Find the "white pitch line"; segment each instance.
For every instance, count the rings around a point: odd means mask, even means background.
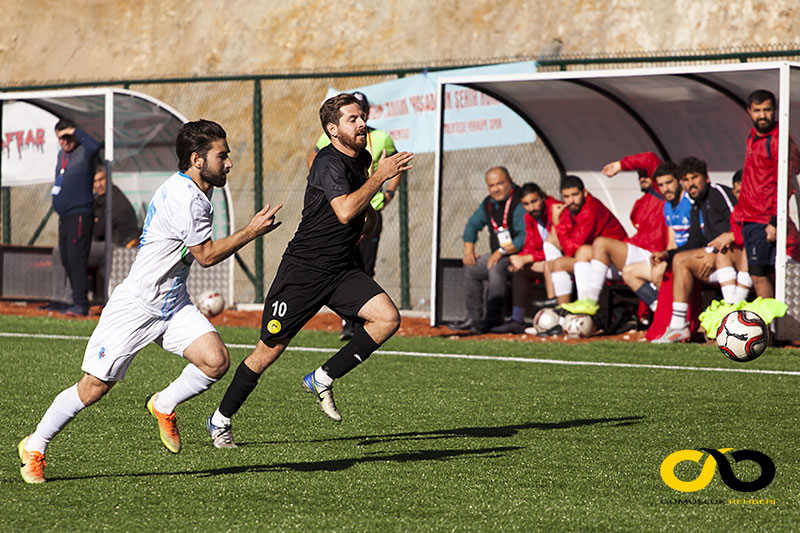
[[[375,354],[398,355],[402,356],[494,361],[498,361],[578,366],[588,366],[649,369],[664,370],[676,370],[737,373],[779,375],[800,376],[800,371],[790,371],[709,367],[698,367],[671,365],[599,362],[593,361],[577,361],[501,356],[486,356],[466,354],[456,354],[384,350],[377,350]],[[0,337],[31,338],[67,340],[88,340],[88,337],[59,335],[10,333],[0,332]],[[286,351],[309,352],[333,352],[334,348],[322,348],[289,346]],[[243,349],[252,349],[253,345],[235,344],[227,344],[228,348]]]

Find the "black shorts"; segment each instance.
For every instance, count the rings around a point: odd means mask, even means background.
[[[384,291],[372,278],[356,267],[332,274],[302,266],[283,258],[265,301],[262,317],[261,340],[265,342],[276,339],[292,339],[325,304],[344,318],[355,320],[358,312],[368,300]]]
[[[756,267],[774,267],[776,256],[776,242],[767,242],[765,229],[768,224],[749,222],[745,222],[742,227],[742,235],[749,268]]]

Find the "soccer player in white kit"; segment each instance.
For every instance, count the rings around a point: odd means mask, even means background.
[[[203,392],[224,375],[229,366],[229,353],[214,327],[191,301],[185,287],[190,267],[195,260],[204,268],[219,263],[256,238],[276,228],[275,214],[283,206],[266,206],[256,214],[247,226],[225,238],[212,240],[213,209],[210,199],[214,187],[224,187],[232,164],[225,131],[219,124],[204,120],[184,124],[175,140],[180,169],[158,188],[149,206],[136,259],[127,278],[116,289],[105,307],[86,348],[82,369],[86,373],[77,383],[58,394],[33,433],[18,444],[22,478],[29,483],[44,483],[44,457],[48,444],[82,409],[103,397],[119,379],[123,379],[131,362],[138,352],[151,342],[190,361],[179,377],[162,390],[146,398],[146,407],[158,423],[161,441],[170,452],[179,453],[181,446],[174,410],[177,405]]]

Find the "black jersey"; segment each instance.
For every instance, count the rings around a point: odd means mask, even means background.
[[[357,157],[350,157],[340,152],[331,144],[318,151],[308,175],[301,221],[292,240],[288,244],[284,257],[312,267],[327,271],[336,271],[352,267],[356,245],[363,231],[365,221],[363,216],[356,216],[347,224],[341,224],[329,202],[335,198],[354,192],[366,182],[368,169],[372,162],[372,157],[368,151],[362,150]]]

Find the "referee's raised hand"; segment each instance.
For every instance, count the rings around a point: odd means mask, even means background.
[[[415,155],[411,152],[406,151],[396,153],[388,157],[386,155],[386,150],[384,149],[379,159],[375,173],[382,181],[386,181],[407,170],[413,167],[409,164]]]
[[[280,226],[281,222],[275,220],[275,213],[283,207],[281,203],[270,210],[270,204],[268,204],[254,215],[249,225],[255,232],[257,236],[265,235]]]

